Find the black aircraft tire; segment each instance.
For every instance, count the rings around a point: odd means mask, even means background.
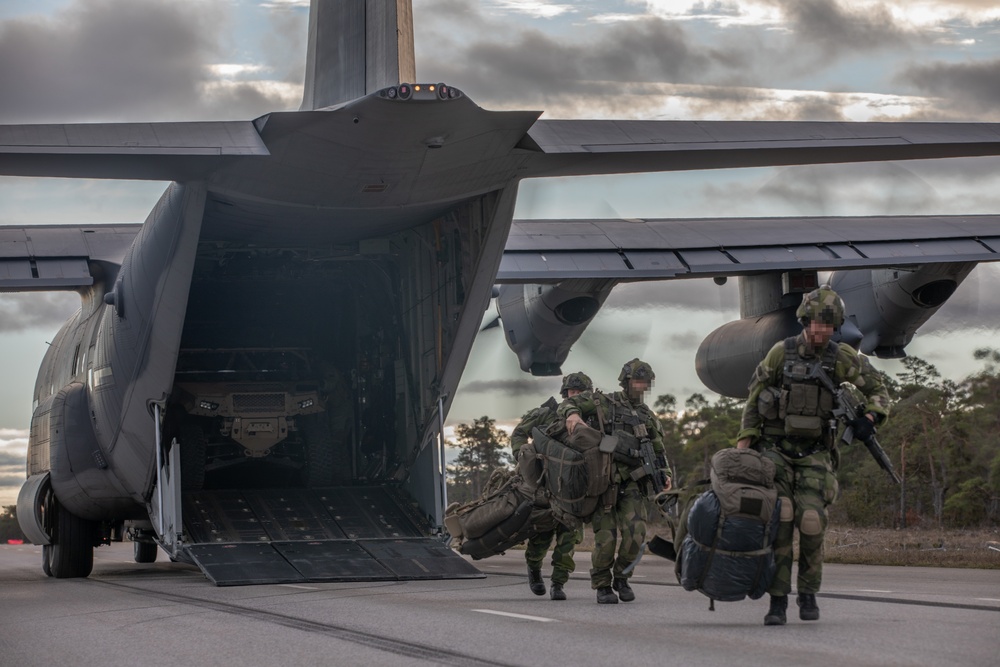
[[[306,461],[303,476],[306,487],[316,487],[333,486],[335,474],[335,456],[333,439],[326,412],[318,414],[300,417],[302,432],[306,445]]]
[[[45,575],[52,578],[51,564],[52,554],[52,545],[44,545],[42,551],[42,568]]]
[[[200,491],[204,487],[205,479],[206,451],[206,437],[204,431],[198,423],[188,421],[181,425],[178,436],[180,444],[181,472],[181,486],[184,491]]]
[[[57,517],[56,538],[51,546],[50,572],[56,579],[88,577],[93,568],[93,560],[94,540],[96,529],[94,522],[77,517],[60,505],[57,509]]]
[[[134,561],[137,563],[152,563],[157,560],[158,548],[155,543],[139,542],[133,542],[134,548]]]

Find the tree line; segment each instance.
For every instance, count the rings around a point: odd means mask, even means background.
[[[830,512],[832,521],[856,526],[883,527],[929,526],[955,528],[1000,525],[1000,351],[988,347],[974,351],[975,359],[984,363],[982,369],[959,382],[944,379],[933,365],[915,356],[902,359],[904,370],[893,377],[881,372],[893,402],[890,420],[880,429],[877,437],[903,481],[898,487],[876,463],[862,444],[840,445],[840,497]],[[717,450],[734,446],[744,401],[721,396],[713,401],[695,392],[680,406],[675,395],[659,395],[651,404],[663,427],[667,454],[674,470],[676,487],[707,477],[709,461]],[[512,465],[507,434],[496,426],[495,420],[483,415],[471,425],[459,424],[453,444],[460,452],[448,471],[449,501],[465,502],[479,496],[493,468]]]

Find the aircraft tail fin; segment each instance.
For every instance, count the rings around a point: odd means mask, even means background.
[[[400,82],[415,80],[412,9],[411,0],[312,0],[310,10],[308,48],[305,84],[301,110],[312,110],[346,102]]]

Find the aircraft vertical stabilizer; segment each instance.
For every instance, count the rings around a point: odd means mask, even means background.
[[[398,83],[415,80],[412,9],[411,0],[312,0],[310,12],[307,63],[302,110],[311,110],[343,103]]]

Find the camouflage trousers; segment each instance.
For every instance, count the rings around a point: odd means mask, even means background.
[[[536,570],[541,570],[545,556],[555,537],[555,544],[551,560],[552,566],[551,583],[565,584],[568,580],[569,576],[575,569],[574,552],[575,546],[581,542],[583,537],[583,531],[582,527],[575,530],[567,528],[559,523],[556,529],[539,534],[529,539],[526,546],[525,557],[529,569]]]
[[[791,591],[791,574],[794,557],[793,550],[794,530],[799,530],[799,552],[796,588],[798,593],[817,593],[820,589],[822,576],[824,537],[828,522],[827,508],[836,500],[838,485],[829,451],[822,451],[797,459],[783,455],[778,447],[763,448],[762,454],[776,463],[775,483],[781,503],[780,521],[775,543],[776,574],[768,593],[774,596],[788,595]]]
[[[632,574],[625,575],[621,573],[639,556],[641,547],[645,540],[648,515],[648,504],[645,493],[637,482],[631,480],[622,483],[614,506],[607,509],[600,505],[591,520],[595,536],[595,545],[592,554],[591,585],[593,589],[611,586],[614,578],[626,579]],[[619,532],[622,539],[618,545]]]

